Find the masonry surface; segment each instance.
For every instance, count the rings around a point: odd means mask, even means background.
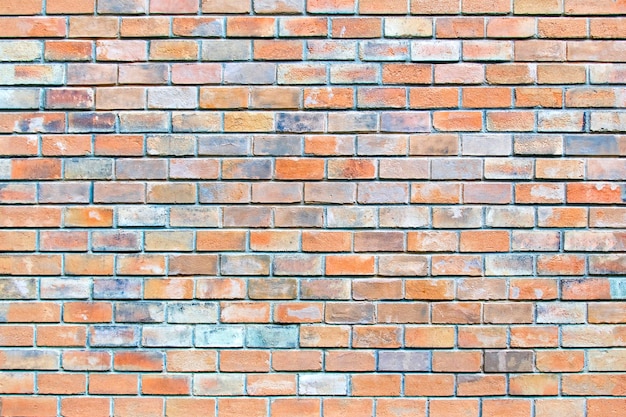
[[[0,416],[340,417],[624,417],[626,408],[626,0],[2,0],[0,8]]]

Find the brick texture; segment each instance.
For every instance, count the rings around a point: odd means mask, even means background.
[[[626,405],[626,2],[619,0],[1,0],[0,7],[0,416],[36,416],[391,417],[549,417],[623,417]]]

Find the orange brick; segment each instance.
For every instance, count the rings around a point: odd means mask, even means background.
[[[38,376],[38,392],[42,394],[55,394],[60,395],[85,394],[86,390],[86,375],[82,374],[66,373],[62,374],[54,373],[40,373]]]
[[[433,125],[437,130],[444,131],[480,131],[482,128],[482,116],[481,112],[473,112],[467,111],[463,112],[459,111],[454,112],[438,111],[433,114]]]
[[[382,32],[382,19],[376,18],[332,18],[332,38],[376,38],[381,36]]]
[[[348,415],[360,415],[364,416],[369,415],[373,415],[373,402],[371,399],[341,398],[328,398],[323,400],[323,406],[324,410],[323,417],[338,417]]]
[[[247,393],[252,396],[283,396],[290,395],[292,396],[296,394],[296,376],[292,374],[269,374],[267,375],[249,375],[247,378]]]
[[[463,89],[463,97],[462,101],[463,107],[470,108],[487,108],[510,107],[512,100],[512,90],[508,88],[493,88],[495,87],[488,88],[476,87],[474,88],[467,88]]]
[[[453,415],[457,415],[467,417],[476,417],[480,414],[478,400],[468,400],[456,399],[448,400],[438,399],[430,401],[429,407],[430,417],[441,417]],[[498,415],[497,413],[492,415]]]
[[[460,237],[460,248],[461,252],[508,252],[510,248],[510,237],[508,232],[500,231],[462,231]]]
[[[457,395],[462,396],[481,396],[504,395],[506,394],[506,380],[504,376],[500,375],[460,375],[458,381]]]
[[[273,37],[275,34],[275,18],[271,17],[258,17],[228,17],[226,21],[226,26],[227,36],[232,37]]]
[[[11,396],[7,396],[2,398],[2,413],[8,416],[18,416],[49,417],[57,415],[57,403],[58,401],[56,397],[33,397]],[[27,414],[23,414],[26,409]]]
[[[126,417],[136,417],[150,415],[162,415],[164,410],[163,398],[137,398],[129,397],[123,398],[115,398],[113,411],[115,415]]]
[[[312,350],[305,350],[297,351],[289,350],[279,350],[272,353],[272,369],[278,371],[320,371],[322,368],[322,354],[320,351]]]
[[[486,415],[500,415],[504,414],[513,417],[525,417],[529,416],[531,412],[532,404],[530,400],[514,399],[505,399],[501,400],[497,399],[486,399],[482,405],[482,412]]]
[[[407,347],[426,348],[449,348],[454,346],[455,340],[455,330],[453,326],[435,326],[421,327],[417,326],[415,327],[407,327],[405,330],[405,344]]]
[[[490,131],[531,131],[535,129],[535,117],[532,112],[512,111],[505,112],[503,111],[493,111],[487,113],[487,129]]]
[[[224,372],[268,372],[270,367],[270,355],[268,351],[254,350],[239,351],[233,350],[225,350],[220,353],[220,370]]]
[[[189,395],[191,383],[189,377],[180,375],[144,375],[142,378],[142,393],[149,395]]]
[[[375,271],[374,258],[373,256],[361,255],[330,255],[326,257],[326,273],[329,275],[373,275]]]
[[[214,414],[216,399],[200,398],[168,398],[166,402],[166,415],[173,417],[186,417],[192,415],[204,415],[214,417],[215,413]]]
[[[457,107],[459,102],[458,91],[456,88],[444,87],[425,87],[419,89],[411,88],[409,94],[409,104],[411,109],[425,109],[448,108],[453,108]]]
[[[281,61],[292,60],[301,60],[303,57],[303,45],[301,41],[297,40],[255,40],[253,44],[254,54],[254,60],[277,60]]]
[[[40,14],[42,10],[42,3],[38,0],[25,0],[18,3],[9,2],[3,3],[0,7],[0,15],[33,15]]]
[[[38,346],[52,346],[75,347],[80,347],[86,345],[87,336],[86,327],[82,326],[38,326],[37,341]]]
[[[91,374],[89,378],[89,394],[102,395],[138,395],[138,376],[133,374]]]
[[[558,395],[559,391],[559,378],[555,375],[546,375],[523,374],[519,375],[512,375],[509,380],[509,393],[512,395],[528,395],[539,396]]]
[[[437,38],[449,39],[462,38],[481,38],[485,36],[484,25],[484,18],[472,17],[455,18],[453,17],[443,17],[436,20],[436,34]]]
[[[357,396],[399,396],[401,391],[401,379],[400,375],[365,375],[354,375],[351,380],[352,384],[352,395]]]
[[[323,159],[313,158],[278,158],[275,162],[275,175],[277,179],[286,180],[309,180],[322,179],[324,176],[325,161]]]
[[[373,372],[375,369],[375,357],[373,351],[344,351],[336,350],[326,352],[325,359],[325,370],[328,372]]]
[[[322,322],[323,318],[323,305],[320,303],[306,303],[301,302],[297,303],[282,303],[275,305],[274,316],[274,321],[278,323],[309,323]]]
[[[585,365],[585,354],[582,350],[553,351],[547,350],[545,351],[537,352],[537,357],[536,361],[538,370],[542,372],[580,372]]]
[[[378,1],[374,0],[360,0],[359,3],[359,8],[358,10],[359,14],[407,14],[408,11],[407,2],[403,0],[392,0],[388,1],[383,4]]]
[[[354,107],[354,91],[350,88],[327,87],[323,88],[304,88],[304,107],[314,109],[346,109]]]
[[[308,398],[276,398],[271,403],[271,415],[278,417],[287,417],[295,414],[304,417],[317,417],[320,415],[321,405],[320,399]]]

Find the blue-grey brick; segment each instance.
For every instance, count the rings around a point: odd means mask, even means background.
[[[409,56],[409,45],[408,41],[388,40],[369,40],[360,43],[359,55],[363,61],[405,61]],[[440,39],[438,42],[442,42]]]
[[[18,277],[14,278],[0,278],[0,300],[16,300],[33,299],[37,298],[37,278],[27,278]],[[2,322],[1,317],[0,322]]]
[[[249,203],[251,200],[251,188],[250,184],[238,182],[216,182],[214,183],[205,183],[199,184],[199,199],[201,203],[227,203],[231,204],[238,203]]]
[[[438,158],[434,158],[431,163],[431,175],[432,179],[442,180],[443,179],[463,179],[467,180],[474,179],[481,179],[483,170],[481,159],[461,158],[452,159]]]
[[[313,373],[311,374],[303,374],[299,376],[298,390],[298,394],[303,395],[347,395],[348,391],[348,381],[346,375],[336,374]]]
[[[376,132],[378,129],[378,114],[375,112],[338,112],[336,113],[329,113],[328,118],[328,132]]]
[[[286,112],[276,114],[276,129],[278,132],[301,133],[318,132],[322,132],[325,130],[326,120],[326,115],[322,113]]]
[[[88,299],[91,295],[91,279],[87,278],[65,278],[51,278],[41,279],[40,288],[40,297],[43,299]]]
[[[173,303],[168,305],[167,312],[167,321],[170,323],[216,323],[218,315],[218,307],[217,303],[203,302],[195,302],[193,303]]]
[[[503,350],[501,351],[488,351],[484,352],[484,372],[488,373],[533,372],[534,352],[530,350]]]
[[[202,41],[202,61],[246,61],[252,59],[252,46],[250,40],[222,39],[224,40],[206,40]]]
[[[595,275],[622,275],[626,270],[626,255],[622,254],[605,254],[599,255],[593,254],[595,255],[589,255],[589,273]]]
[[[198,91],[196,87],[152,87],[147,89],[148,99],[148,108],[165,109],[195,109],[198,105]]]
[[[117,208],[118,226],[127,226],[134,227],[141,226],[148,227],[165,226],[167,223],[167,214],[168,212],[166,207],[148,206],[142,206],[138,207],[132,206],[122,206]]]
[[[625,140],[613,135],[565,135],[565,154],[567,155],[614,156],[620,155],[620,149],[626,142]]]
[[[118,325],[96,325],[91,328],[89,342],[92,347],[137,347],[139,344],[140,331],[138,327],[134,326]]]
[[[2,89],[0,92],[0,109],[38,109],[40,101],[40,89]],[[0,56],[2,56],[2,52],[0,48]]]
[[[225,179],[270,179],[272,175],[272,161],[268,158],[260,158],[238,159],[224,159],[222,162],[222,177]]]
[[[430,115],[428,112],[414,111],[390,111],[381,113],[381,132],[401,132],[405,133],[430,132],[431,128]]]
[[[8,370],[58,370],[60,355],[58,351],[46,350],[3,349],[2,356],[2,365],[1,369]]]
[[[148,11],[146,0],[98,0],[97,5],[97,11],[101,14],[143,14]]]
[[[194,135],[174,134],[171,135],[165,134],[159,135],[148,135],[146,142],[147,152],[148,155],[164,155],[181,156],[194,155],[195,151],[196,138]]]
[[[198,155],[205,155],[232,156],[241,156],[249,154],[250,150],[251,137],[249,136],[215,135],[200,135],[198,138]]]
[[[612,299],[617,299],[622,300],[626,299],[626,277],[618,277],[616,278],[609,278],[610,286],[610,290]]]
[[[220,211],[218,207],[183,206],[181,207],[171,207],[170,212],[170,227],[197,227],[204,228],[219,227]]]
[[[318,228],[323,226],[323,208],[319,207],[276,207],[274,210],[274,219],[276,227],[316,227]]]
[[[91,182],[61,182],[59,183],[41,183],[39,189],[39,203],[89,203],[91,198]]]
[[[273,273],[278,276],[309,276],[322,275],[323,272],[322,259],[321,255],[299,254],[277,254],[274,256],[273,267]]]
[[[193,384],[193,394],[199,396],[243,396],[245,393],[245,375],[237,374],[202,374],[200,375],[194,375]]]
[[[12,161],[9,159],[0,159],[0,179],[2,179],[6,180],[11,179],[12,175]]]
[[[430,371],[430,366],[431,354],[427,351],[380,351],[379,354],[377,370],[382,371],[416,372]]]
[[[265,136],[261,135],[254,138],[253,153],[257,155],[284,156],[291,156],[302,155],[303,151],[303,139],[301,136],[289,135],[271,135]]]
[[[115,321],[122,323],[130,323],[134,322],[141,323],[160,323],[164,321],[165,315],[165,311],[164,304],[159,302],[123,302],[115,304]]]
[[[85,133],[100,132],[104,133],[111,132],[111,133],[115,131],[116,117],[115,113],[109,112],[80,112],[76,113],[69,113],[68,119],[69,133]]]
[[[479,156],[483,155],[488,156],[509,156],[512,152],[512,136],[505,134],[467,134],[462,136],[462,155]]]
[[[164,159],[136,159],[120,159],[116,161],[115,171],[117,179],[167,179],[167,161]]]
[[[143,327],[142,341],[142,345],[146,347],[192,347],[192,327],[184,325],[164,325],[162,326],[147,326]]]
[[[449,228],[453,229],[460,228],[480,228],[483,223],[482,214],[483,216],[483,211],[481,207],[471,206],[443,206],[441,207],[433,207],[432,216],[433,226],[436,228]]]
[[[198,22],[195,26],[191,34],[195,37],[202,38],[209,38],[222,37],[224,34],[224,26],[223,19],[219,18],[213,19],[207,19],[203,21]],[[177,31],[174,31],[174,35],[189,36],[184,28],[181,32],[183,33],[177,33]]]
[[[575,302],[553,302],[542,302],[536,303],[536,323],[548,324],[583,323],[587,320],[586,314],[587,310],[587,306],[583,303]]]
[[[327,226],[330,228],[371,228],[376,227],[377,219],[377,209],[370,207],[327,207]]]
[[[519,206],[505,206],[503,207],[487,207],[485,211],[485,224],[490,227],[521,228],[532,228],[535,224],[535,210],[533,207]]]
[[[102,279],[95,279],[94,282],[93,295],[94,299],[117,299],[121,300],[132,299],[140,299],[142,296],[142,279],[138,278],[117,278],[113,279],[107,278]]]
[[[254,0],[254,9],[255,13],[264,14],[275,14],[280,12],[285,13],[294,14],[298,14],[303,13],[305,9],[304,6],[305,0],[283,0],[279,1],[273,0]]]
[[[112,179],[113,173],[113,159],[97,158],[71,158],[65,160],[64,171],[64,177],[67,179],[100,179],[105,180]]]
[[[224,66],[224,84],[273,84],[276,80],[276,65],[269,63],[226,63]]]
[[[159,132],[168,132],[170,129],[170,113],[163,111],[132,111],[130,112],[119,112],[120,124],[120,132],[148,132],[152,133]]]
[[[298,326],[257,325],[255,326],[248,326],[246,329],[246,346],[253,348],[295,348],[298,346],[299,336]]]
[[[231,326],[225,325],[207,326],[199,325],[195,327],[195,343],[196,347],[243,347],[244,341],[244,326]]]
[[[533,257],[530,255],[502,254],[504,255],[485,255],[485,275],[490,276],[527,276],[533,274]]]
[[[142,248],[142,233],[138,231],[120,230],[100,230],[92,232],[91,247],[92,251],[97,252],[139,252]]]
[[[430,224],[430,211],[428,207],[416,206],[402,206],[381,207],[379,210],[380,227],[399,228],[427,228]]]
[[[403,134],[381,135],[372,134],[370,135],[359,135],[357,138],[357,154],[369,156],[384,155],[391,156],[404,155],[407,153],[408,145],[408,136]],[[405,178],[402,172],[402,178]]]
[[[244,275],[248,276],[253,275],[269,275],[270,263],[270,256],[258,254],[253,255],[239,254],[225,254],[221,256],[221,273],[224,275]]]

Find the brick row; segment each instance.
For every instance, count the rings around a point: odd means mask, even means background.
[[[486,179],[528,179],[532,177],[534,164],[542,164],[544,174],[548,163],[567,165],[586,163],[596,171],[600,169],[603,161],[613,165],[619,165],[621,161],[605,158],[623,156],[626,152],[626,136],[607,134],[568,134],[535,133],[510,134],[488,133],[360,134],[318,135],[312,134],[168,134],[97,134],[93,136],[86,134],[37,134],[0,135],[0,157],[63,157],[96,156],[123,159],[127,157],[149,156],[154,157],[188,157],[190,161],[161,160],[156,165],[171,165],[192,166],[200,162],[191,158],[195,156],[238,157],[262,156],[271,157],[286,157],[280,163],[285,165],[308,162],[301,159],[287,159],[300,156],[334,158],[343,158],[344,163],[353,156],[434,157],[478,156],[501,157],[516,156],[518,160],[489,158],[484,161]],[[92,163],[105,165],[109,171],[112,159],[90,160],[71,160],[66,165],[78,167]],[[444,162],[439,159],[399,159],[404,163],[413,163],[427,166]],[[573,160],[562,163],[553,158],[562,156],[599,157],[603,159]],[[13,162],[2,158],[2,168],[9,170]],[[218,164],[219,160],[201,159],[211,166]],[[523,157],[538,156],[551,159],[531,160]],[[51,159],[47,162],[56,165],[64,161]],[[406,175],[401,171],[394,174],[398,179]],[[22,161],[17,164],[35,164]],[[384,161],[384,165],[394,161]]]

